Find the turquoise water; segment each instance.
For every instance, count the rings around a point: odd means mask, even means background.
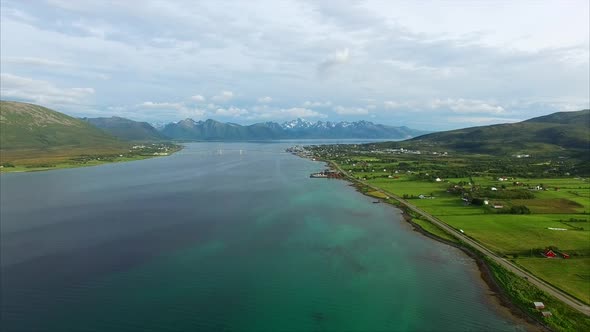
[[[3,331],[32,330],[67,331],[473,331],[511,331],[524,329],[497,312],[476,272],[474,262],[456,249],[434,242],[412,231],[400,218],[399,211],[384,204],[375,204],[341,180],[309,179],[309,173],[323,169],[323,164],[285,154],[286,143],[193,143],[171,157],[88,168],[36,173],[1,175],[1,254],[2,292],[1,307]]]

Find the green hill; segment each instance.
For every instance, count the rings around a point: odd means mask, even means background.
[[[503,155],[520,153],[531,154],[564,155],[586,159],[585,156],[590,148],[590,109],[574,112],[562,112],[536,118],[517,123],[475,127],[434,133],[421,136],[402,142],[390,144],[409,148],[424,149],[444,150],[495,155]]]
[[[9,101],[0,101],[0,150],[40,149],[40,150],[59,147],[92,147],[121,146],[120,142],[114,137],[84,121],[66,115],[41,106],[25,103]]]
[[[0,167],[4,171],[18,171],[44,169],[49,169],[57,167],[74,167],[106,162],[129,151],[129,144],[118,139],[84,121],[41,106],[25,103],[9,101],[0,101]]]
[[[105,117],[97,118],[83,118],[83,120],[100,129],[122,140],[137,141],[154,141],[167,139],[166,137],[158,131],[147,122],[139,122],[124,118],[114,116],[109,118]]]

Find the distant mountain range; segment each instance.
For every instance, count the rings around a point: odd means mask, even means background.
[[[311,122],[299,119],[282,123],[270,122],[258,123],[251,125],[241,125],[233,123],[224,123],[209,119],[205,121],[195,121],[191,119],[187,119],[174,123],[170,123],[163,127],[161,133],[172,139],[195,140],[258,140],[281,139],[344,139],[348,138],[367,139],[405,139],[421,135],[428,132],[403,127],[398,127],[376,124],[367,121],[347,122],[325,122],[321,121]]]
[[[41,106],[20,102],[0,101],[0,146],[1,150],[47,149],[61,146],[80,147],[122,146],[124,141],[141,141],[170,139],[187,140],[268,140],[272,139],[357,138],[410,139],[400,142],[379,143],[383,146],[418,148],[501,155],[516,153],[529,153],[577,156],[583,159],[589,159],[590,141],[590,110],[571,112],[560,112],[515,123],[474,127],[426,134],[422,131],[401,127],[386,126],[365,121],[349,122],[311,122],[299,119],[282,123],[268,122],[245,125],[218,122],[213,120],[199,121],[188,119],[166,125],[159,131],[149,124],[118,117],[77,119]]]

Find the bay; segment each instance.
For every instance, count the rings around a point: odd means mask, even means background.
[[[293,142],[255,143],[211,143],[188,143],[183,150],[169,157],[94,167],[35,173],[3,174],[0,178],[0,266],[2,294],[0,301],[3,331],[382,331],[519,331],[525,328],[498,311],[489,298],[488,291],[478,277],[474,261],[456,249],[430,240],[412,231],[401,219],[399,210],[384,204],[373,204],[371,199],[358,193],[346,181],[309,178],[309,174],[325,168],[322,163],[305,160],[284,152]]]

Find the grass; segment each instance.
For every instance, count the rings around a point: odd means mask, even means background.
[[[60,147],[77,146],[81,148],[99,148],[103,147],[118,148],[124,148],[124,143],[86,122],[38,105],[7,101],[0,101],[0,142],[3,150],[49,149],[53,147]]]
[[[547,281],[556,280],[561,281],[555,285],[569,293],[577,294],[580,299],[585,302],[590,304],[590,257],[583,257],[585,258],[559,259],[529,258],[522,258],[516,259],[516,262],[537,276]]]
[[[590,303],[590,271],[590,201],[590,184],[588,179],[573,176],[567,177],[516,177],[507,172],[495,174],[444,178],[445,168],[427,158],[412,156],[389,162],[370,156],[348,158],[353,160],[342,164],[343,168],[357,178],[363,179],[371,185],[406,198],[410,203],[439,218],[454,228],[463,230],[468,235],[500,255],[510,258],[534,274],[586,303]],[[495,210],[485,206],[465,205],[460,196],[447,192],[450,186],[472,182],[474,186],[488,190],[494,186],[500,191],[521,190],[533,193],[533,199],[490,199],[491,204],[500,203],[506,206],[516,206],[523,205],[529,208],[532,214],[497,214]],[[556,247],[571,255],[571,259],[548,260],[539,255],[546,247]],[[425,220],[415,219],[425,230],[448,240],[449,235]],[[450,163],[458,167],[475,161],[451,159]],[[418,195],[435,196],[431,199],[419,199]],[[543,162],[544,167],[552,167],[553,163]],[[528,190],[540,185],[544,190]],[[498,177],[509,177],[508,181],[500,181]],[[433,180],[440,176],[443,180],[439,183]],[[566,231],[552,230],[548,228],[566,229]]]
[[[590,255],[590,230],[575,230],[559,221],[560,219],[565,220],[578,215],[537,215],[533,214],[529,215],[483,214],[476,217],[470,216],[444,216],[442,219],[451,226],[462,229],[470,236],[476,239],[484,245],[502,255],[527,254],[532,248],[545,248],[551,246],[557,247],[569,253],[579,252],[579,254]],[[565,231],[550,230],[549,227],[570,229]]]
[[[377,198],[386,199],[388,199],[388,196],[382,193],[383,192],[375,191],[369,191],[364,194]]]
[[[562,302],[543,292],[527,281],[504,269],[493,262],[488,260],[488,264],[496,280],[505,291],[513,303],[533,317],[543,322],[555,331],[571,332],[586,331],[590,331],[590,317],[572,309]],[[544,302],[547,311],[551,312],[553,316],[547,317],[543,317],[540,311],[535,309],[532,304],[537,301]]]
[[[154,153],[162,152],[171,153],[178,151],[181,147],[170,143],[153,143],[137,149],[129,149],[129,145],[122,149],[118,148],[114,149],[110,147],[94,148],[62,147],[49,149],[5,150],[0,150],[0,172],[4,173],[15,172],[22,172],[39,171],[69,168],[94,166],[108,163],[140,160],[155,157]]]
[[[446,232],[437,226],[426,220],[419,218],[413,218],[412,221],[417,224],[421,226],[425,231],[443,239],[453,242],[458,243],[457,239]]]

